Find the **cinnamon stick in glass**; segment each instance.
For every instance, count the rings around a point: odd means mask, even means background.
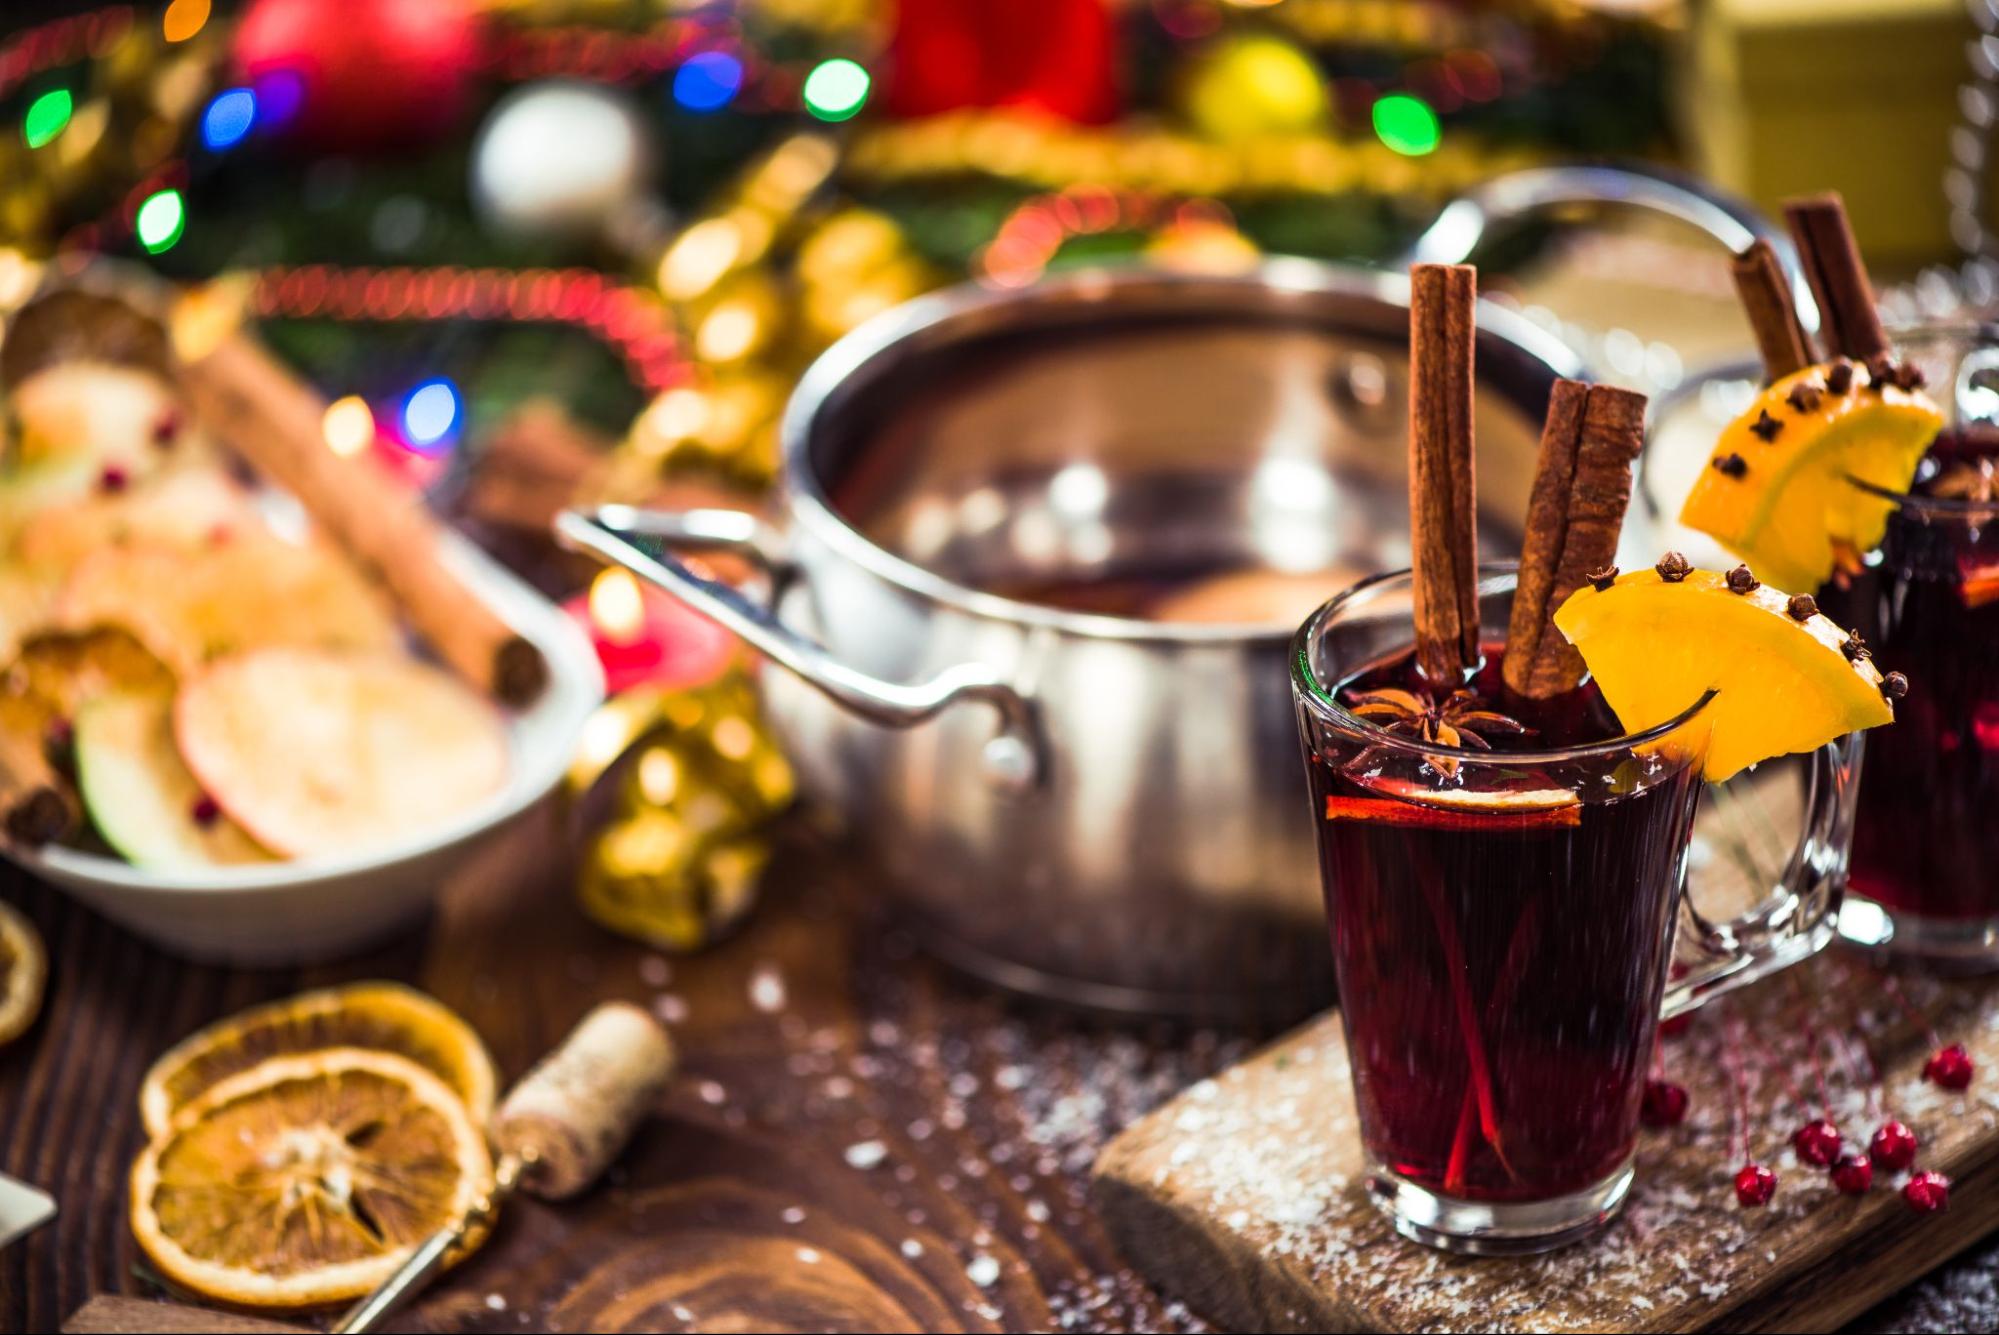
[[[538,650],[497,616],[445,565],[438,526],[419,497],[363,458],[340,458],[323,440],[324,399],[249,338],[236,333],[183,367],[182,382],[197,412],[216,435],[273,482],[293,494],[317,524],[396,599],[414,627],[443,662],[474,685],[512,706],[533,701],[547,682],[547,666]]]
[[[1840,196],[1836,192],[1786,201],[1783,210],[1820,313],[1820,332],[1830,352],[1864,362],[1888,352],[1889,344],[1879,318],[1873,290]]]
[[[1418,667],[1426,678],[1446,691],[1459,688],[1479,659],[1473,409],[1476,272],[1471,266],[1423,264],[1411,268],[1410,343],[1410,485],[1415,636]]]
[[[1645,395],[1613,387],[1559,379],[1555,385],[1542,435],[1502,670],[1507,689],[1530,699],[1549,699],[1578,687],[1586,671],[1580,655],[1553,624],[1554,611],[1595,572],[1611,566],[1630,497],[1631,467],[1642,448]]]
[[[1770,241],[1759,239],[1733,259],[1733,277],[1742,304],[1750,322],[1765,369],[1766,380],[1775,381],[1815,363],[1813,344],[1799,318],[1790,281]]]

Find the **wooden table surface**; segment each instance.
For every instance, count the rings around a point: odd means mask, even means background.
[[[369,957],[323,968],[256,972],[185,965],[13,871],[0,872],[0,895],[27,910],[45,932],[52,958],[51,996],[35,1030],[0,1055],[0,1169],[53,1192],[60,1218],[0,1255],[0,1331],[50,1331],[93,1294],[158,1295],[125,1225],[125,1173],[142,1140],[133,1097],[148,1062],[180,1035],[233,1009],[305,987],[370,976],[407,979],[458,1009],[484,1034],[505,1077],[515,1076],[600,998],[638,1000],[671,1022],[685,1062],[671,1099],[602,1188],[564,1207],[520,1201],[482,1252],[435,1288],[403,1324],[425,1330],[1182,1330],[1203,1328],[1195,1316],[1151,1291],[1125,1268],[1085,1201],[1086,1168],[1109,1135],[1183,1086],[1246,1054],[1262,1035],[1079,1018],[1009,1003],[927,961],[868,898],[862,878],[794,822],[754,920],[735,938],[697,957],[671,960],[592,927],[571,904],[558,821],[548,815],[451,883],[426,927]],[[1863,1329],[1999,1329],[1999,1248],[1984,1248],[1867,1317]]]

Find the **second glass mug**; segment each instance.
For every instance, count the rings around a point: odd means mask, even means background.
[[[1341,683],[1413,644],[1412,580],[1402,571],[1357,583],[1306,620],[1294,643],[1292,681],[1320,844],[1323,877],[1370,1195],[1403,1235],[1449,1250],[1497,1255],[1545,1250],[1585,1237],[1615,1214],[1630,1188],[1644,1080],[1660,1022],[1809,955],[1830,939],[1854,811],[1861,738],[1846,736],[1811,756],[1803,835],[1784,873],[1762,901],[1732,922],[1707,922],[1682,897],[1709,733],[1706,696],[1670,721],[1642,732],[1560,749],[1480,752],[1440,747],[1385,730],[1352,714],[1336,699]],[[1478,592],[1483,641],[1504,638],[1513,591],[1512,567],[1482,567]],[[1683,903],[1696,956],[1684,977],[1668,978]],[[1443,798],[1432,761],[1456,774]]]

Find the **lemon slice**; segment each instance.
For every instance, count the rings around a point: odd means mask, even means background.
[[[1893,721],[1880,673],[1865,655],[1848,661],[1845,631],[1817,611],[1800,621],[1789,613],[1789,596],[1765,583],[1745,594],[1733,591],[1722,574],[1696,570],[1674,583],[1649,569],[1620,576],[1607,590],[1584,585],[1556,613],[1554,624],[1579,650],[1605,698],[1626,730],[1642,731],[1673,719],[1711,690],[1717,694],[1704,713],[1712,729],[1704,777],[1718,783],[1751,764],[1779,755],[1810,751],[1844,734]]]
[[[8,1043],[21,1035],[32,1025],[40,1010],[47,977],[47,955],[38,931],[25,916],[11,906],[0,901],[0,1044]]]
[[[1869,386],[1865,369],[1853,367],[1847,391],[1836,395],[1827,388],[1828,366],[1812,366],[1774,382],[1723,433],[1682,508],[1681,522],[1710,535],[1747,563],[1759,578],[1788,589],[1817,589],[1832,574],[1836,543],[1864,552],[1880,543],[1890,504],[1849,485],[1851,476],[1891,491],[1905,491],[1943,416],[1927,395],[1888,384]]]
[[[374,981],[312,991],[252,1008],[216,1022],[187,1037],[156,1060],[145,1076],[138,1099],[142,1118],[150,1138],[162,1135],[176,1112],[214,1086],[274,1057],[299,1055],[336,1047],[382,1051],[410,1060],[444,1082],[466,1106],[476,1124],[483,1125],[491,1113],[496,1085],[493,1064],[480,1038],[464,1020],[431,997],[398,983]]]
[[[295,1309],[346,1301],[371,1291],[426,1236],[462,1216],[492,1188],[492,1162],[483,1134],[456,1093],[422,1067],[392,1054],[345,1047],[270,1059],[216,1085],[181,1109],[135,1161],[130,1178],[130,1225],[142,1249],[168,1280],[210,1299],[248,1307]],[[448,1261],[468,1255],[485,1237],[478,1228]]]

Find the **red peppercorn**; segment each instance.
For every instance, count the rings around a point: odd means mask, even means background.
[[[1913,1212],[1924,1214],[1944,1212],[1948,1207],[1949,1181],[1943,1174],[1929,1171],[1915,1173],[1904,1186],[1902,1194],[1905,1202]]]
[[[1793,1134],[1792,1143],[1794,1150],[1801,1161],[1810,1165],[1824,1167],[1831,1165],[1839,1158],[1842,1144],[1841,1134],[1835,1125],[1828,1120],[1821,1118],[1805,1124]]]
[[[123,467],[116,464],[106,464],[101,472],[99,479],[99,489],[104,492],[116,494],[123,491],[129,483],[129,474]]]
[[[1869,1155],[1875,1165],[1889,1171],[1900,1171],[1913,1163],[1919,1144],[1917,1136],[1907,1127],[1895,1119],[1882,1124],[1874,1133],[1869,1143]]]
[[[1760,1207],[1770,1200],[1776,1188],[1777,1179],[1773,1171],[1750,1162],[1739,1169],[1734,1179],[1734,1189],[1739,1204],[1746,1208]]]
[[[1971,1084],[1975,1064],[1962,1044],[1951,1044],[1934,1052],[1928,1057],[1924,1069],[1925,1078],[1946,1089],[1963,1090]]]
[[[1661,1129],[1681,1124],[1688,1109],[1689,1097],[1684,1087],[1671,1082],[1660,1080],[1648,1080],[1645,1086],[1641,1103],[1641,1120],[1647,1126]]]
[[[210,796],[204,793],[197,797],[192,805],[190,813],[191,819],[200,827],[207,828],[213,825],[221,817],[221,810],[218,803]]]
[[[1835,1187],[1842,1193],[1853,1196],[1864,1195],[1871,1187],[1874,1166],[1867,1157],[1849,1152],[1842,1155],[1832,1168],[1830,1175]]]
[[[181,427],[181,417],[177,411],[169,409],[158,417],[153,425],[152,440],[156,446],[163,449],[171,448],[177,440]]]

